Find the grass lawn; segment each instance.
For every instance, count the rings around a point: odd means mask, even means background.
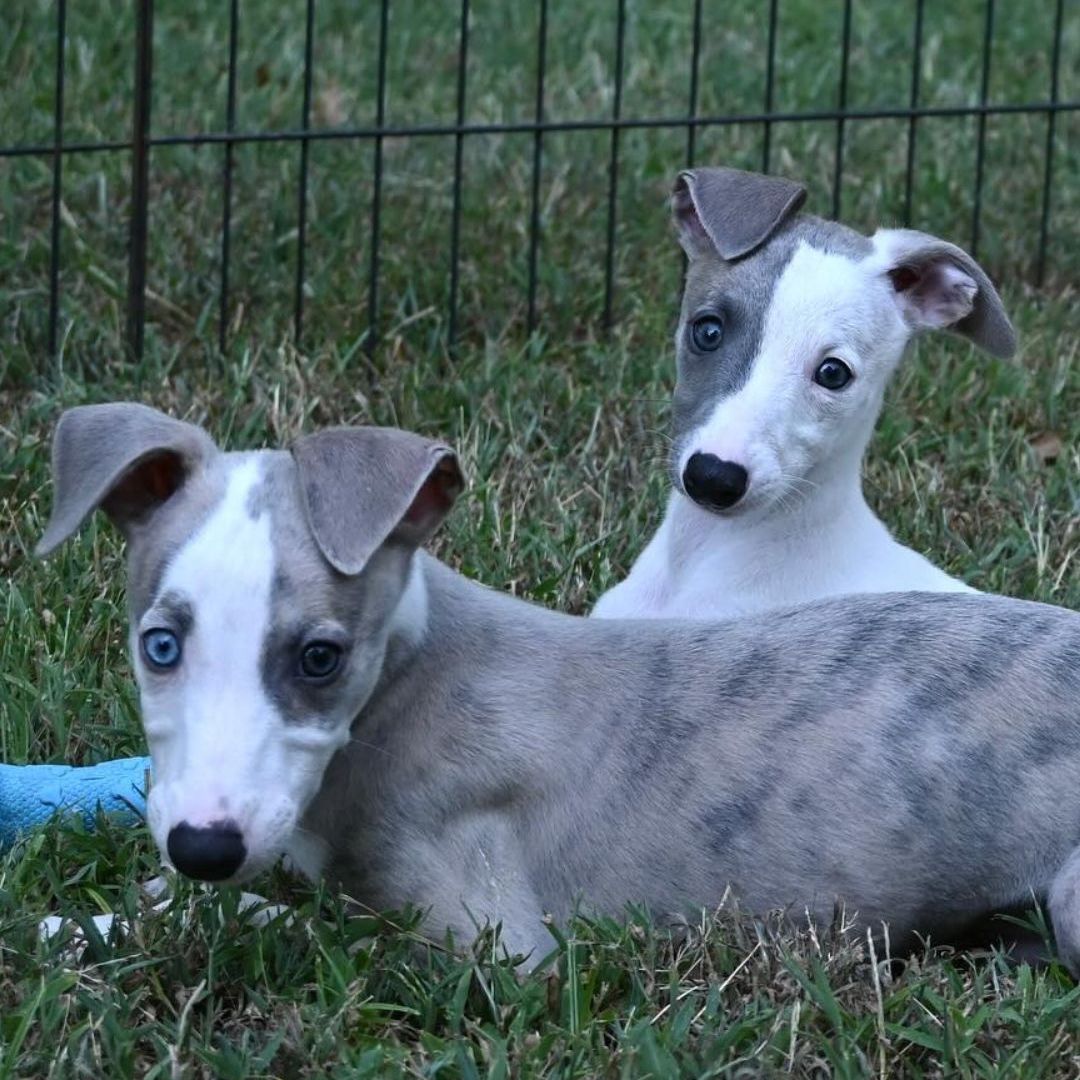
[[[0,761],[88,761],[144,751],[124,641],[123,554],[115,532],[98,519],[47,565],[29,557],[49,511],[48,444],[59,409],[82,402],[134,397],[202,423],[233,448],[281,443],[314,426],[345,422],[394,423],[452,439],[473,482],[436,542],[438,553],[469,575],[556,608],[582,612],[626,571],[663,512],[666,417],[680,261],[666,221],[665,192],[686,154],[686,131],[645,130],[621,135],[614,331],[601,333],[610,135],[583,131],[544,138],[537,335],[524,334],[533,136],[484,135],[465,140],[459,350],[444,348],[454,139],[422,136],[386,140],[378,348],[366,354],[372,145],[331,141],[312,145],[304,347],[290,341],[295,272],[298,147],[262,145],[237,148],[228,350],[217,351],[222,148],[154,150],[146,358],[135,365],[122,352],[129,164],[125,154],[75,154],[64,161],[60,357],[46,355],[51,161],[32,157],[0,160]],[[719,911],[681,943],[651,929],[646,918],[568,926],[555,973],[519,979],[488,940],[467,958],[418,947],[414,915],[350,916],[337,898],[276,873],[254,887],[298,908],[295,926],[260,928],[238,911],[236,893],[184,887],[165,916],[143,918],[137,884],[159,865],[145,830],[106,827],[93,836],[69,827],[44,830],[0,859],[0,1077],[507,1075],[1074,1075],[1080,1058],[1080,992],[1064,973],[935,950],[897,975],[858,943],[802,935]],[[1047,120],[1022,114],[988,119],[980,257],[1000,285],[1023,342],[1015,363],[994,362],[945,337],[921,341],[894,384],[866,467],[870,500],[899,536],[979,588],[1080,607],[1080,366],[1077,361],[1078,114],[1059,115],[1046,287],[1033,290]],[[154,133],[221,129],[226,105],[227,4],[171,0],[157,4]],[[131,6],[81,0],[68,9],[66,140],[128,137]],[[394,0],[389,33],[387,120],[403,125],[454,120],[458,4]],[[238,126],[255,131],[300,126],[304,4],[249,0],[241,13]],[[535,103],[535,5],[474,0],[466,113],[473,122],[531,119]],[[610,115],[615,3],[550,0],[546,110],[560,120]],[[372,122],[379,5],[319,0],[312,124],[327,127]],[[0,144],[50,142],[55,6],[45,0],[19,0],[0,46]],[[686,109],[692,5],[629,3],[623,115],[675,116]],[[704,5],[699,112],[753,112],[762,108],[768,2]],[[826,109],[836,104],[843,3],[782,0],[774,104],[778,110]],[[913,225],[969,244],[977,123],[933,118],[919,123]],[[847,100],[853,108],[908,104],[913,4],[855,3]],[[902,213],[907,121],[848,123],[842,213],[851,224],[897,223]],[[921,99],[926,105],[972,104],[981,92],[983,3],[926,4]],[[1022,103],[1047,97],[1054,3],[998,4],[989,99]],[[830,209],[835,123],[777,124],[771,133],[774,168],[809,181],[813,210]],[[114,945],[94,940],[78,962],[35,936],[39,915],[119,910],[134,918],[134,935]],[[758,167],[763,149],[760,125],[702,129],[696,160]],[[1059,96],[1080,97],[1080,12],[1067,4]]]

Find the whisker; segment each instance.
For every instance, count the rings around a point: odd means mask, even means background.
[[[396,760],[397,756],[385,748],[354,737],[350,737],[350,744],[354,744],[374,751],[383,754],[389,758]]]
[[[798,504],[807,497],[809,491],[798,488],[795,482],[801,478],[784,476],[781,479],[781,485],[776,495],[776,503],[786,512],[792,512],[798,509]],[[801,481],[808,484],[811,489],[817,486],[807,481]]]

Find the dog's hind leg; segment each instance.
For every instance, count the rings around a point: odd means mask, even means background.
[[[1047,906],[1056,942],[1059,958],[1074,976],[1080,979],[1080,846],[1072,851],[1051,882],[1047,902]]]

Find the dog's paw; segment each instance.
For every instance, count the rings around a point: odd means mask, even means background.
[[[278,917],[289,912],[288,905],[272,903],[260,895],[242,891],[237,910],[244,912],[254,909],[249,916],[252,925],[263,927]],[[285,926],[291,925],[293,918],[290,913],[283,922]]]
[[[59,936],[67,935],[63,954],[67,962],[76,963],[80,960],[89,943],[83,926],[70,917],[53,915],[40,919],[38,927],[39,939],[43,942],[48,942]],[[129,929],[128,924],[113,913],[91,915],[90,920],[100,936],[107,941],[117,935],[126,933]]]
[[[43,941],[51,940],[67,928],[75,930],[75,935],[81,939],[85,948],[85,942],[81,928],[71,917],[57,916],[48,916],[39,921],[39,938]],[[116,927],[119,931],[127,930],[127,924],[112,913],[91,916],[91,921],[102,937],[108,937]]]

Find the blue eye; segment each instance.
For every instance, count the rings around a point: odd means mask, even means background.
[[[149,665],[153,668],[160,670],[170,669],[177,665],[181,657],[181,647],[179,639],[172,631],[165,629],[150,629],[143,634],[141,640],[143,655]]]
[[[699,318],[692,323],[691,334],[693,343],[696,349],[703,352],[711,352],[719,348],[723,338],[723,324],[721,319],[714,315],[707,315]]]
[[[314,681],[321,681],[329,679],[338,669],[342,655],[342,649],[332,642],[316,641],[307,645],[301,653],[300,662],[301,673],[304,678]]]

